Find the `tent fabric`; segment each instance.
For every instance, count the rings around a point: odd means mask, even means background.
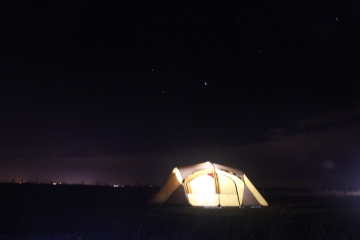
[[[266,201],[247,177],[240,169],[233,168],[209,162],[206,162],[190,166],[180,167],[175,167],[167,180],[160,189],[153,197],[150,201],[152,203],[157,203],[174,204],[198,206],[269,206]]]

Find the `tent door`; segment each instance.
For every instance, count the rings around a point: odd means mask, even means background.
[[[240,205],[239,200],[237,187],[234,181],[231,177],[223,175],[224,174],[217,174],[218,178],[219,190],[219,202],[221,206],[238,206]]]

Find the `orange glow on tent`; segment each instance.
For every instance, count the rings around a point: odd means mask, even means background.
[[[151,200],[152,203],[183,204],[189,204],[195,206],[269,206],[266,201],[247,177],[241,170],[208,162],[178,168],[174,168],[167,180],[157,194],[155,194]]]

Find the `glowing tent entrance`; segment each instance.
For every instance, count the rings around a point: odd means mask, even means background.
[[[246,176],[241,170],[208,162],[195,165],[185,167],[175,168],[173,170],[169,177],[157,194],[155,194],[151,200],[152,203],[183,204],[189,204],[193,206],[253,206],[257,205],[262,206],[269,206],[266,201]]]

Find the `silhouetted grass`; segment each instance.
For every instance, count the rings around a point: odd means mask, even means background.
[[[138,188],[116,188],[100,186],[62,186],[40,185],[0,184],[1,197],[0,202],[0,239],[208,239],[356,239],[360,239],[360,232],[358,225],[360,218],[360,197],[336,194],[317,194],[300,192],[274,191],[268,190],[262,193],[271,206],[262,208],[219,208],[208,209],[196,207],[183,207],[152,205],[148,205],[147,201],[157,189],[144,187]]]

